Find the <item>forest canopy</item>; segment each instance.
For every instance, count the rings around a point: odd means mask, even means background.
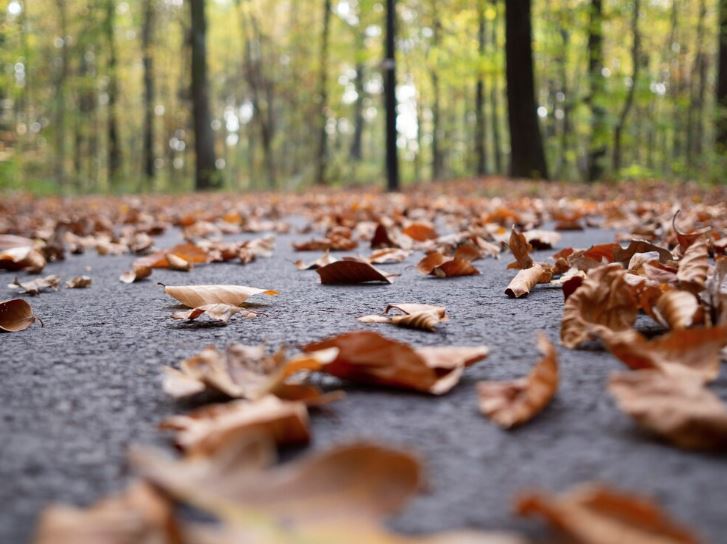
[[[209,177],[207,188],[294,190],[317,182],[334,185],[381,184],[385,176],[386,136],[385,73],[386,17],[393,6],[396,19],[396,146],[402,183],[493,175],[539,176],[562,180],[653,179],[720,181],[725,164],[727,85],[725,39],[727,0],[608,0],[388,0],[68,0],[0,0],[0,188],[40,192],[189,191],[202,174]],[[513,95],[532,72],[534,84],[534,116],[513,126],[519,111]],[[535,139],[542,142],[544,165],[521,172],[512,155]],[[531,22],[532,70],[528,70],[527,34],[519,33]],[[200,155],[215,172],[200,172]]]

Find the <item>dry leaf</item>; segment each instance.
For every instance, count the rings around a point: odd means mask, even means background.
[[[471,253],[465,250],[452,257],[446,257],[436,251],[429,252],[417,265],[417,270],[426,275],[431,275],[439,278],[465,276],[478,275],[481,273],[470,263]]]
[[[86,288],[92,285],[92,278],[85,275],[79,276],[74,276],[64,284],[68,288]]]
[[[615,374],[611,376],[608,389],[615,398],[620,409],[635,419],[638,424],[647,430],[681,448],[693,450],[727,450],[727,406],[715,395],[705,388],[696,380],[683,379],[658,372],[645,370],[641,371]]]
[[[688,290],[696,294],[702,291],[705,286],[709,267],[707,241],[703,238],[696,241],[690,245],[679,262],[677,274],[677,280],[681,288]]]
[[[57,291],[60,285],[60,278],[55,275],[51,275],[41,278],[27,282],[20,282],[16,277],[13,283],[9,284],[8,287],[14,289],[21,289],[23,294],[27,294],[33,296],[35,296],[48,289]]]
[[[249,297],[260,294],[264,294],[274,296],[280,293],[278,291],[262,289],[244,286],[230,285],[190,285],[188,286],[163,286],[165,293],[179,301],[182,304],[190,308],[198,308],[202,306],[214,304],[224,304],[236,306],[242,305]]]
[[[378,223],[375,230],[372,238],[370,244],[371,249],[385,248],[396,247],[396,244],[392,240],[389,235],[386,227],[382,224]]]
[[[523,234],[515,230],[514,226],[513,226],[508,244],[512,254],[516,261],[508,265],[508,268],[512,268],[527,269],[533,267],[534,264],[532,259],[529,255],[533,248]]]
[[[316,269],[320,277],[321,284],[327,285],[332,284],[356,284],[372,282],[392,283],[389,276],[377,269],[367,262],[356,259],[344,259],[344,260],[333,262]]]
[[[402,233],[407,236],[418,242],[424,242],[428,240],[432,240],[437,238],[437,233],[431,226],[424,223],[413,223],[402,230]]]
[[[558,388],[559,377],[556,349],[542,333],[538,339],[538,346],[543,356],[527,377],[509,381],[482,381],[477,383],[479,402],[481,412],[503,428],[508,429],[518,426],[529,421],[538,414],[550,403]]]
[[[368,261],[373,264],[386,264],[399,263],[404,261],[411,255],[411,251],[406,250],[399,248],[381,248],[383,249],[374,250],[369,257]]]
[[[152,272],[152,268],[148,266],[139,265],[135,263],[133,266],[132,270],[122,273],[119,279],[123,282],[128,284],[140,281],[150,276]]]
[[[227,324],[232,316],[243,311],[245,318],[252,318],[258,315],[251,311],[245,311],[238,306],[234,306],[229,304],[218,303],[216,304],[207,304],[190,310],[174,311],[171,318],[178,320],[195,320],[202,315],[206,315],[210,320],[222,323]]]
[[[691,245],[698,239],[708,233],[711,229],[711,227],[706,227],[690,233],[684,233],[679,230],[676,224],[677,218],[681,212],[681,210],[677,210],[672,219],[672,227],[676,236],[680,252],[684,254]]]
[[[437,395],[445,393],[455,386],[465,368],[485,358],[489,352],[485,346],[469,347],[430,347],[414,348],[404,343],[387,338],[375,332],[357,331],[343,334],[304,346],[304,351],[311,352],[335,347],[339,349],[336,358],[329,363],[322,365],[321,370],[343,379],[356,382],[412,389]]]
[[[187,262],[190,267],[194,264],[203,264],[208,263],[210,259],[207,251],[203,248],[194,243],[187,242],[176,245],[173,247],[136,260],[133,264],[141,267],[158,268],[173,268],[168,255],[173,255],[173,259],[176,257],[178,264],[180,259]]]
[[[369,315],[358,318],[359,321],[366,323],[386,323],[407,328],[418,329],[433,332],[442,321],[446,320],[446,311],[444,307],[435,306],[423,304],[389,304],[383,313],[386,314],[392,309],[400,310],[404,315]]]
[[[552,277],[551,271],[540,264],[536,263],[532,267],[519,270],[515,277],[509,283],[505,291],[507,296],[515,298],[519,298],[526,295],[539,283],[546,283],[550,281]]]
[[[652,340],[648,340],[634,330],[616,332],[605,329],[598,329],[597,332],[609,350],[613,354],[633,370],[654,369],[670,375],[696,378],[702,381],[712,381],[718,376],[720,368],[720,352],[723,346],[727,345],[727,325],[719,327],[675,330]]]
[[[31,306],[25,300],[19,299],[12,299],[4,301],[0,301],[0,331],[9,332],[18,332],[26,329],[32,325],[38,319],[33,313]]]
[[[303,260],[298,260],[294,262],[295,267],[299,270],[314,270],[320,268],[338,260],[331,255],[329,251],[326,251],[323,255],[316,260],[306,264]]]
[[[49,506],[41,515],[33,544],[179,544],[182,539],[174,517],[173,506],[148,484],[135,483],[121,495],[105,499],[87,509],[58,505]]]
[[[692,326],[698,319],[698,317],[701,313],[701,308],[697,299],[692,293],[686,291],[672,290],[661,295],[657,300],[654,307],[653,312],[658,321],[662,324],[672,329],[683,329]]]
[[[530,230],[523,233],[528,243],[535,249],[540,250],[551,249],[560,241],[561,236],[558,232],[543,230]]]
[[[234,437],[262,435],[268,437],[277,444],[306,444],[310,439],[308,414],[306,405],[301,402],[290,402],[281,400],[274,396],[269,395],[256,400],[238,400],[223,404],[209,405],[192,411],[184,415],[173,416],[166,419],[161,423],[160,428],[175,431],[175,443],[190,455],[210,455]]]
[[[696,544],[700,541],[688,530],[672,520],[657,506],[647,499],[610,489],[600,484],[586,484],[578,487],[560,496],[536,492],[525,493],[517,499],[516,510],[520,515],[529,516],[537,515],[542,517],[556,529],[566,534],[574,544]]]
[[[560,335],[562,344],[569,348],[575,348],[592,337],[592,325],[601,325],[615,331],[629,329],[635,321],[638,310],[637,302],[625,278],[626,272],[619,264],[610,264],[590,270],[582,284],[565,301]]]
[[[168,266],[171,270],[180,271],[189,271],[192,267],[191,263],[173,253],[169,253],[165,256],[168,262]]]

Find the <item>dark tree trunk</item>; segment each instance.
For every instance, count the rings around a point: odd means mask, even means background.
[[[331,0],[323,0],[323,20],[319,58],[318,104],[319,129],[316,165],[315,183],[320,184],[326,184],[327,180],[328,144],[327,124],[328,116],[328,56],[330,29],[331,7]]]
[[[353,161],[361,161],[363,157],[362,148],[362,139],[365,121],[363,115],[364,100],[365,96],[364,82],[365,72],[363,60],[360,58],[363,54],[364,48],[364,37],[363,30],[357,28],[356,43],[356,60],[354,85],[357,96],[354,105],[353,118],[354,116],[354,129],[350,152],[350,156]]]
[[[490,87],[490,117],[492,136],[492,151],[494,162],[494,170],[496,174],[500,174],[504,171],[502,162],[502,152],[500,118],[500,96],[499,79],[496,72],[492,77]],[[491,45],[493,50],[497,50],[498,46],[497,38],[498,36],[498,24],[499,16],[496,11],[496,16],[490,25],[491,33]],[[497,0],[492,0],[493,4],[497,9]]]
[[[55,79],[55,117],[54,121],[55,127],[55,160],[54,171],[57,184],[61,190],[65,190],[66,179],[65,168],[66,151],[65,144],[65,89],[69,66],[68,51],[68,28],[66,0],[57,0],[56,4],[58,11],[60,32],[62,41],[59,64]]]
[[[430,74],[433,93],[432,114],[432,124],[431,159],[432,163],[431,172],[431,176],[433,180],[438,180],[443,178],[444,174],[444,163],[441,143],[441,111],[440,82],[437,68],[433,67]],[[436,49],[439,45],[441,26],[437,9],[436,0],[433,1],[433,26],[432,47]]]
[[[509,0],[505,3],[506,9],[506,65],[508,112],[511,154],[510,175],[517,178],[548,178],[545,156],[536,108],[533,63],[531,17],[531,0]]]
[[[705,32],[706,0],[700,0],[699,13],[697,28],[697,50],[690,76],[690,101],[687,113],[687,170],[691,174],[696,160],[701,155],[703,128],[702,123],[706,86],[707,58],[702,46],[703,38]]]
[[[485,95],[485,86],[482,66],[478,66],[478,70],[476,86],[475,107],[476,120],[475,135],[474,134],[475,144],[476,170],[477,175],[482,176],[487,173],[486,140]],[[478,46],[479,60],[480,64],[483,62],[485,53],[485,17],[484,6],[485,0],[478,0]]]
[[[154,121],[154,108],[155,94],[154,75],[153,38],[155,18],[154,0],[144,0],[144,5],[142,29],[143,79],[144,95],[144,117],[143,140],[143,156],[142,160],[144,173],[149,182],[155,177],[155,171],[154,134],[155,130]]]
[[[720,0],[719,5],[719,53],[716,97],[717,107],[719,108],[718,115],[716,141],[719,149],[723,152],[727,150],[727,0]]]
[[[396,52],[395,48],[396,18],[395,0],[386,0],[386,27],[384,73],[386,121],[386,157],[387,191],[398,191],[400,187],[399,180],[399,171],[397,147],[396,108]]]
[[[209,87],[207,73],[206,46],[206,27],[205,0],[190,0],[191,20],[191,88],[193,112],[195,163],[195,189],[200,190],[207,190],[221,187],[221,180],[216,171],[215,159],[214,136],[211,125],[211,115],[209,101]]]
[[[591,112],[591,125],[588,155],[588,181],[594,181],[599,179],[603,176],[605,169],[605,160],[607,152],[606,115],[606,109],[603,104],[605,84],[603,73],[603,11],[602,0],[591,0],[590,7],[588,42],[588,50],[589,56],[588,69],[590,89],[588,100]]]
[[[122,159],[121,146],[118,126],[117,109],[118,90],[117,57],[114,33],[116,0],[106,0],[105,33],[108,45],[108,86],[107,90],[108,100],[108,121],[107,126],[108,148],[108,177],[112,186],[117,182]]]
[[[640,5],[641,0],[633,0],[633,8],[631,26],[632,36],[631,59],[632,65],[631,84],[627,92],[626,98],[618,119],[614,132],[613,154],[612,159],[612,166],[614,174],[618,176],[622,163],[622,135],[626,122],[628,116],[633,106],[640,68],[640,47],[641,39],[638,24],[640,13]]]

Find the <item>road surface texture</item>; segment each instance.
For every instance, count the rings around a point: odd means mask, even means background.
[[[645,436],[616,408],[605,388],[609,373],[623,368],[615,358],[599,350],[571,351],[558,347],[562,381],[555,401],[531,423],[514,432],[503,431],[479,414],[474,383],[484,379],[509,379],[526,375],[538,357],[534,333],[542,329],[557,344],[563,298],[560,289],[538,287],[527,299],[508,299],[503,292],[514,272],[505,269],[510,256],[476,262],[482,275],[444,280],[423,277],[413,268],[420,253],[401,264],[381,267],[402,274],[392,286],[321,286],[316,273],[296,271],[291,261],[316,258],[320,253],[293,253],[290,241],[303,239],[298,235],[278,236],[275,256],[246,265],[218,263],[200,267],[189,274],[158,269],[149,280],[129,285],[119,282],[119,274],[129,268],[133,256],[99,257],[92,251],[48,266],[43,274],[58,274],[64,279],[87,272],[95,283],[88,289],[45,293],[29,300],[44,323],[19,333],[0,335],[3,356],[0,371],[2,439],[0,443],[0,543],[9,544],[28,542],[41,509],[54,500],[86,506],[107,494],[121,490],[132,476],[124,457],[132,443],[168,445],[170,437],[157,429],[160,419],[185,409],[162,392],[160,367],[175,363],[211,344],[222,346],[230,342],[298,345],[337,333],[368,327],[401,340],[420,345],[489,345],[490,358],[467,370],[461,383],[446,396],[436,397],[391,390],[346,386],[346,398],[312,415],[313,444],[302,453],[364,438],[415,451],[425,463],[428,489],[390,522],[394,529],[413,534],[459,528],[510,529],[541,539],[550,533],[539,520],[520,519],[512,513],[513,500],[519,491],[536,488],[557,492],[582,482],[597,480],[653,497],[678,520],[694,528],[708,542],[726,542],[727,459],[677,450]],[[190,325],[169,318],[176,305],[155,282],[171,285],[229,283],[281,290],[279,297],[261,297],[263,315],[253,320],[235,319],[226,327]],[[388,302],[428,303],[446,306],[451,318],[436,334],[357,322],[356,317],[382,311]],[[566,232],[559,246],[585,247],[614,239],[609,231]],[[11,298],[12,273],[1,273],[0,298]],[[727,378],[724,373],[710,388],[727,401]],[[178,240],[176,231],[158,240],[157,247],[169,247]],[[537,252],[536,259],[545,259],[551,252]]]

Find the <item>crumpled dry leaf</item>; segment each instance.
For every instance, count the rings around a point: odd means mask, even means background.
[[[418,242],[424,242],[428,240],[432,240],[437,238],[437,234],[433,227],[425,223],[413,223],[402,229],[401,233],[407,236]]]
[[[287,358],[283,349],[269,356],[264,346],[247,346],[240,344],[231,344],[223,353],[213,347],[209,347],[197,354],[181,362],[179,370],[168,367],[164,368],[165,374],[163,385],[165,392],[176,398],[183,398],[195,395],[206,390],[216,391],[233,398],[257,399],[271,393],[287,400],[300,400],[309,405],[322,403],[335,398],[332,394],[323,395],[317,387],[299,383],[287,382],[288,378],[302,371],[314,371],[335,358],[337,350],[333,349],[304,354],[291,358]]]
[[[314,270],[322,267],[334,262],[338,261],[338,259],[332,256],[328,250],[323,255],[314,261],[307,263],[299,259],[294,262],[295,267],[299,270]]]
[[[190,266],[196,264],[204,264],[209,262],[209,254],[205,249],[194,243],[186,242],[138,259],[134,261],[134,265],[142,267],[159,268],[173,268],[172,262],[169,258],[169,255],[173,255],[172,259],[173,261],[175,256],[178,264],[180,259],[186,262]]]
[[[35,296],[46,290],[50,290],[57,291],[60,285],[60,278],[55,275],[49,275],[44,278],[40,278],[27,282],[20,282],[16,277],[13,282],[7,286],[12,289],[19,289],[23,291],[21,293]]]
[[[437,251],[428,252],[424,258],[417,265],[417,269],[421,274],[430,275],[440,278],[444,278],[464,276],[479,275],[480,271],[471,264],[471,260],[473,256],[470,250],[457,248],[453,257],[446,257]]]
[[[707,297],[709,306],[709,321],[714,326],[722,324],[727,325],[727,293],[722,289],[722,285],[727,277],[727,256],[720,256],[716,261],[713,273],[709,281]]]
[[[244,286],[230,285],[199,285],[177,286],[169,286],[163,285],[165,293],[174,298],[182,304],[190,308],[198,308],[202,306],[214,304],[224,304],[236,306],[240,306],[249,298],[254,295],[263,294],[274,296],[280,293],[278,291],[262,289]]]
[[[192,267],[192,264],[184,258],[180,257],[173,253],[167,253],[166,258],[168,263],[168,267],[172,270],[179,271],[190,271]]]
[[[538,346],[543,356],[527,377],[509,381],[481,381],[477,383],[480,411],[500,426],[506,429],[513,428],[529,421],[538,414],[549,404],[556,393],[558,387],[559,375],[556,349],[543,333],[538,336]]]
[[[465,368],[485,358],[489,351],[486,346],[464,347],[428,347],[414,348],[406,344],[369,331],[356,331],[342,334],[304,346],[303,351],[311,352],[335,347],[339,349],[336,359],[322,366],[320,370],[343,379],[356,382],[410,389],[439,395],[448,392],[457,384]]]
[[[441,322],[447,319],[445,308],[431,305],[421,304],[389,304],[386,308],[383,315],[369,315],[358,318],[359,321],[366,323],[385,323],[403,327],[423,330],[433,332]],[[392,309],[401,311],[403,315],[385,315]]]
[[[696,297],[691,292],[676,290],[670,290],[660,296],[657,300],[653,310],[653,314],[660,323],[674,330],[688,328],[697,322],[701,313],[701,307]]]
[[[601,338],[611,353],[633,370],[652,369],[677,377],[694,378],[703,381],[713,381],[720,373],[720,352],[723,346],[727,345],[727,326],[675,330],[649,341],[634,329],[616,332],[600,327],[596,332]]]
[[[131,270],[122,273],[119,279],[124,283],[128,284],[140,281],[150,276],[152,272],[152,268],[149,266],[140,265],[135,263]]]
[[[526,238],[525,235],[515,230],[513,225],[508,245],[513,256],[516,260],[508,265],[509,268],[527,269],[533,267],[534,263],[530,254],[533,249],[531,245]]]
[[[523,233],[527,241],[534,249],[543,250],[552,248],[560,241],[561,236],[558,232],[545,230],[536,229],[526,231]]]
[[[88,276],[84,275],[79,276],[75,276],[68,280],[65,284],[66,287],[75,289],[80,288],[86,288],[92,285],[92,278]]]
[[[221,447],[233,437],[263,435],[278,444],[306,444],[310,439],[308,412],[305,403],[284,401],[272,395],[268,395],[256,400],[238,400],[223,404],[208,405],[194,410],[186,414],[169,417],[160,424],[160,428],[175,431],[175,441],[178,446],[190,455],[209,455]]]
[[[567,535],[574,544],[696,544],[700,541],[687,529],[672,520],[657,506],[647,499],[608,488],[600,484],[584,484],[559,496],[537,492],[523,493],[517,500],[516,509],[519,514],[525,516],[537,515],[543,517],[552,526]]]
[[[684,379],[654,371],[641,370],[636,372],[618,373],[611,376],[608,389],[615,398],[620,409],[631,416],[640,426],[681,448],[693,450],[727,450],[727,406],[715,395],[705,388],[696,380]]]
[[[688,233],[681,232],[677,226],[676,221],[682,210],[677,210],[672,219],[672,227],[676,236],[680,252],[684,254],[691,245],[698,239],[706,234],[711,230],[710,226]]]
[[[240,455],[240,448],[250,448],[244,437],[236,436],[210,456],[175,461],[162,454],[150,450],[132,449],[131,462],[143,476],[175,497],[212,513],[223,519],[244,519],[246,512],[261,513],[285,522],[288,527],[308,526],[320,523],[367,521],[376,522],[397,511],[419,490],[422,484],[422,471],[419,461],[408,453],[372,444],[362,443],[340,446],[265,470],[258,470],[245,454]]]
[[[342,260],[330,263],[315,270],[320,277],[321,284],[327,285],[334,284],[356,284],[374,282],[378,282],[390,284],[392,283],[390,276],[377,269],[367,262],[362,260],[351,258],[347,258]]]
[[[691,244],[684,254],[678,265],[677,280],[681,288],[688,290],[696,294],[702,291],[705,286],[709,268],[707,239],[701,238]]]
[[[635,321],[638,311],[637,301],[626,281],[626,273],[620,264],[609,264],[590,270],[582,284],[565,301],[560,335],[562,344],[569,348],[574,348],[593,337],[592,325],[602,325],[616,332],[630,328]]]
[[[255,312],[244,310],[241,307],[228,304],[217,303],[215,304],[208,304],[189,310],[176,311],[172,313],[172,318],[176,320],[186,320],[190,321],[195,320],[205,314],[211,321],[227,324],[233,315],[241,313],[247,318],[253,318],[257,315]]]
[[[9,299],[11,300],[0,301],[0,331],[9,332],[18,332],[29,328],[38,318],[34,315],[30,304],[21,299]]]
[[[411,255],[411,251],[398,248],[382,248],[380,249],[374,250],[368,258],[368,261],[373,264],[390,264],[403,262],[405,260]]]
[[[528,268],[520,269],[515,277],[509,283],[505,291],[506,295],[513,298],[519,298],[526,295],[539,283],[546,283],[550,282],[552,275],[551,270],[538,263],[537,263]]]
[[[34,541],[35,544],[179,544],[182,539],[175,519],[172,505],[148,484],[142,483],[134,483],[121,495],[104,499],[88,509],[82,509],[60,505],[51,505],[41,515]]]
[[[24,270],[29,273],[40,273],[44,268],[47,263],[47,261],[43,254],[35,248],[35,243],[32,239],[19,236],[4,234],[0,234],[0,270],[4,269],[14,271]]]

